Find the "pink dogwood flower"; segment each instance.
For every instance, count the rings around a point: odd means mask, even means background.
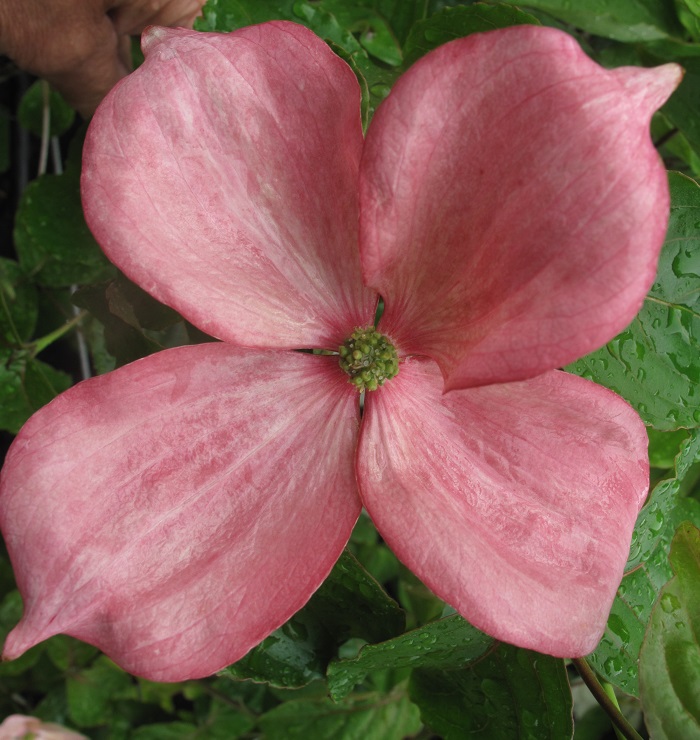
[[[633,320],[653,279],[669,208],[666,176],[648,135],[649,119],[680,80],[679,67],[601,69],[568,36],[553,29],[523,26],[455,40],[422,58],[399,80],[362,138],[359,85],[351,69],[310,31],[293,23],[273,22],[223,35],[153,28],[144,35],[146,62],[111,92],[91,124],[84,152],[83,194],[87,221],[109,258],[140,286],[221,341],[166,350],[75,386],[33,416],[14,442],[1,478],[0,521],[25,603],[24,617],[5,642],[10,660],[51,635],[64,632],[96,645],[127,670],[158,681],[205,676],[235,661],[303,606],[339,558],[363,505],[395,554],[433,590],[474,625],[502,640],[557,656],[581,656],[596,647],[623,572],[635,519],[648,491],[645,427],[633,410],[612,392],[556,369],[606,342]],[[294,351],[341,348],[344,364],[359,363],[355,384],[369,387],[361,417],[358,391],[336,357]],[[379,294],[387,305],[377,332],[347,344],[355,329],[372,327]],[[375,364],[372,342],[388,342]]]
[[[0,740],[89,740],[86,736],[54,723],[46,723],[34,717],[22,715],[9,715],[0,724]]]

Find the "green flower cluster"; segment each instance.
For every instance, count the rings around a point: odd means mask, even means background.
[[[398,374],[399,367],[397,354],[394,347],[387,338],[372,327],[362,329],[358,327],[339,349],[339,363],[341,367],[350,377],[350,381],[359,391],[374,390]]]

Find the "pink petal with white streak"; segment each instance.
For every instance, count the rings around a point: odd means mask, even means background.
[[[472,624],[501,640],[561,657],[581,656],[594,649],[602,634],[627,559],[633,527],[648,488],[647,440],[644,426],[630,407],[613,393],[583,379],[556,370],[528,381],[442,393],[442,377],[431,360],[408,360],[394,380],[368,398],[360,440],[357,470],[363,502],[388,545],[435,593],[458,610]]]
[[[606,71],[590,60],[569,35],[547,28],[520,26],[456,40],[425,56],[400,79],[370,125],[361,167],[361,250],[366,282],[383,294],[387,307],[381,326],[407,353],[428,354],[440,364],[448,389],[523,379],[560,366],[601,346],[631,322],[652,282],[667,223],[669,203],[666,173],[648,135],[650,117],[680,81],[681,69],[673,64],[653,69],[628,68]]]
[[[222,35],[152,27],[144,36],[145,63],[112,91],[96,113],[87,136],[83,160],[82,192],[87,222],[110,259],[143,288],[213,336],[244,346],[276,348],[336,347],[355,326],[372,322],[376,296],[362,286],[357,248],[358,218],[357,178],[362,145],[359,86],[353,72],[313,33],[297,24],[274,22]]]
[[[347,541],[360,510],[352,465],[358,426],[357,394],[329,358],[296,353],[243,350],[216,343],[168,350],[73,387],[31,418],[12,446],[0,480],[0,521],[26,607],[23,619],[7,639],[4,654],[10,660],[53,634],[66,633],[96,645],[128,671],[158,681],[176,681],[208,675],[236,660],[301,608],[327,575]]]

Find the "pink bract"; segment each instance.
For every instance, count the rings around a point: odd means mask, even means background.
[[[86,736],[54,723],[46,723],[34,717],[22,715],[9,715],[0,724],[0,740],[89,740]]]
[[[83,194],[87,221],[109,258],[142,287],[222,342],[167,350],[73,387],[31,418],[11,448],[1,479],[0,521],[25,603],[24,616],[4,645],[7,659],[60,631],[93,643],[129,671],[158,681],[205,676],[237,660],[300,608],[328,575],[364,505],[386,541],[420,578],[473,624],[502,640],[565,658],[584,654],[596,647],[623,572],[635,519],[647,493],[646,432],[635,412],[614,393],[555,369],[605,343],[633,319],[652,281],[669,213],[666,175],[647,133],[650,118],[680,80],[678,67],[601,69],[568,36],[548,28],[522,26],[456,40],[427,55],[406,72],[377,112],[363,142],[358,84],[350,68],[309,30],[291,23],[274,22],[224,35],[153,28],[144,36],[145,64],[111,92],[91,124],[84,152]],[[379,293],[387,303],[379,328],[393,340],[401,358],[400,375],[367,396],[363,419],[355,391],[333,357],[297,353],[293,349],[336,349],[356,327],[371,325]]]

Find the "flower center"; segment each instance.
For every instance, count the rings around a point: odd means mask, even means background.
[[[350,377],[350,381],[359,391],[374,390],[398,374],[399,369],[397,352],[387,338],[372,327],[356,328],[349,338],[339,347],[339,365]]]

